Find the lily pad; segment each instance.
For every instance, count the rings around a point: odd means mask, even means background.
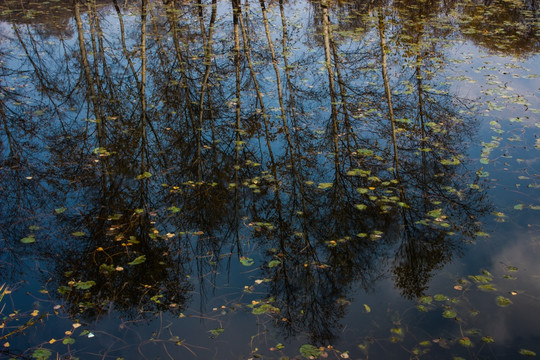
[[[240,263],[244,266],[250,266],[254,264],[254,260],[251,258],[245,257],[241,257],[240,259]]]
[[[146,256],[144,255],[142,255],[136,258],[132,261],[127,264],[131,265],[137,265],[142,263],[146,261]]]
[[[308,344],[305,344],[301,346],[299,350],[301,355],[307,358],[317,358],[321,355],[322,351],[318,348],[312,345]]]
[[[509,299],[505,297],[501,296],[499,296],[496,298],[496,302],[498,306],[502,307],[506,307],[514,303]]]
[[[224,332],[226,330],[223,328],[218,328],[214,329],[207,331],[214,337],[218,336]]]
[[[458,340],[459,344],[465,347],[472,347],[472,345],[473,345],[471,341],[468,337],[464,337]]]
[[[22,243],[26,243],[26,244],[30,243],[34,243],[36,240],[34,236],[35,235],[30,235],[30,236],[23,238],[20,240]]]
[[[37,360],[47,360],[52,354],[52,352],[50,350],[46,349],[36,349],[32,354],[32,358],[36,359]]]
[[[442,315],[445,318],[454,318],[458,315],[457,314],[455,311],[451,310],[445,310]]]
[[[320,183],[318,186],[319,189],[327,189],[333,186],[333,183]]]
[[[80,290],[85,290],[90,288],[96,284],[95,281],[87,281],[85,282],[77,282],[79,283],[75,284],[75,288],[79,289]]]
[[[279,265],[280,263],[281,265],[281,261],[279,260],[273,260],[268,263],[268,267],[271,268]]]

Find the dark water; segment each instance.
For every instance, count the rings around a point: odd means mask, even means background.
[[[0,357],[8,359],[169,359],[342,358],[365,359],[516,359],[540,353],[540,273],[539,108],[540,19],[537,1],[399,1],[391,3],[361,2],[224,2],[10,1],[0,1],[0,295]]]

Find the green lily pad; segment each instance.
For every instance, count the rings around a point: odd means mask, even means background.
[[[506,307],[514,303],[509,299],[505,297],[501,296],[499,296],[496,298],[496,302],[498,306],[502,307]]]
[[[96,284],[95,281],[87,281],[85,282],[77,282],[79,283],[75,284],[75,288],[79,289],[80,290],[85,290],[90,288]]]
[[[136,258],[132,261],[127,264],[129,265],[137,265],[142,263],[146,261],[146,259],[145,255],[142,255]]]
[[[240,263],[244,266],[250,266],[254,264],[254,260],[251,258],[245,257],[241,257],[240,259]]]
[[[73,344],[75,343],[75,339],[71,338],[66,338],[61,342],[65,345]]]
[[[299,350],[301,355],[309,359],[313,358],[317,358],[321,355],[322,351],[318,348],[312,345],[308,344],[305,344],[301,346]]]
[[[468,337],[464,337],[458,340],[459,344],[465,347],[472,347],[472,345],[473,345],[471,341]]]
[[[521,355],[528,356],[536,356],[536,353],[532,351],[525,349],[520,349],[519,352]]]
[[[226,330],[223,328],[215,328],[217,329],[213,329],[208,331],[211,335],[215,337],[216,336],[218,336],[224,332]]]
[[[268,267],[271,268],[279,265],[280,263],[281,265],[281,261],[279,260],[273,260],[268,263]]]
[[[458,315],[457,314],[455,311],[451,310],[445,310],[442,315],[445,318],[454,318]]]
[[[32,354],[32,358],[36,359],[37,360],[47,360],[52,354],[52,352],[50,350],[46,349],[36,349]]]
[[[23,238],[20,240],[22,243],[26,243],[26,244],[30,243],[34,243],[36,240],[34,236],[35,235],[30,235],[30,236]]]

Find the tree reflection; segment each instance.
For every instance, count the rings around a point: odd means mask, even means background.
[[[475,43],[492,51],[505,53],[520,56],[526,56],[539,50],[540,46],[537,34],[540,28],[538,24],[539,16],[538,6],[535,0],[527,1],[472,1],[463,5],[463,18],[461,26],[462,33]]]
[[[285,337],[308,333],[312,344],[330,344],[335,341],[355,288],[371,291],[379,279],[391,276],[402,295],[410,299],[424,295],[435,272],[460,254],[464,242],[474,239],[481,226],[476,220],[489,209],[478,178],[469,170],[465,144],[474,134],[474,118],[462,115],[468,104],[454,97],[440,79],[446,51],[437,39],[451,34],[434,22],[440,7],[433,3],[429,11],[409,0],[385,7],[361,3],[338,7],[328,1],[312,4],[316,35],[307,36],[315,41],[292,48],[294,19],[286,14],[289,4],[262,0],[253,5],[234,0],[226,9],[213,2],[139,2],[135,22],[117,0],[104,10],[96,1],[72,3],[74,38],[61,40],[57,49],[43,54],[37,44],[46,36],[15,23],[12,45],[24,54],[25,62],[11,61],[1,69],[31,74],[24,84],[52,121],[44,125],[36,118],[44,113],[24,118],[31,107],[19,110],[6,102],[18,98],[9,92],[0,99],[2,128],[2,190],[7,202],[28,201],[22,208],[49,215],[45,223],[54,235],[35,251],[50,256],[47,281],[62,298],[70,315],[95,319],[114,310],[133,317],[149,312],[170,311],[177,314],[188,307],[192,290],[199,290],[203,303],[209,295],[205,285],[216,282],[218,270],[229,270],[231,255],[244,256],[244,238],[253,239],[265,265],[260,270],[269,281],[263,299]],[[23,190],[20,168],[30,171],[33,165],[22,160],[31,143],[40,154],[44,189],[36,190],[40,199],[47,197],[56,204],[45,204]],[[3,234],[13,249],[19,247],[20,232]],[[336,14],[354,12],[351,22],[343,23]],[[41,131],[45,134],[33,143],[28,140]],[[2,209],[17,214],[13,205]]]

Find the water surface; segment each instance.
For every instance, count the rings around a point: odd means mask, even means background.
[[[0,294],[2,358],[165,359],[335,358],[514,359],[539,353],[539,188],[539,11],[535,1],[414,1],[378,2],[155,1],[24,2],[5,0],[0,3]]]

